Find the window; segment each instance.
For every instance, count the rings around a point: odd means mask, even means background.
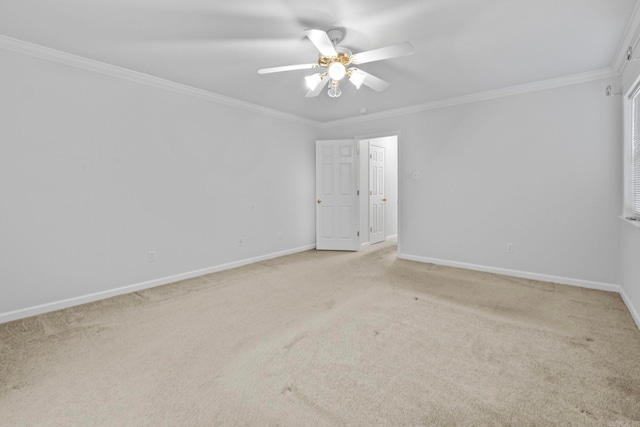
[[[636,86],[630,97],[631,105],[631,132],[630,151],[629,155],[630,161],[630,172],[629,176],[631,188],[630,189],[630,195],[631,199],[629,205],[631,215],[637,219],[640,219],[640,82]]]

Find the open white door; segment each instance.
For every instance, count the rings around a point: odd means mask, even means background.
[[[335,250],[356,251],[360,249],[359,226],[358,173],[358,158],[356,140],[326,140],[316,142],[316,250]]]
[[[369,243],[373,244],[381,242],[385,240],[385,203],[387,199],[385,197],[385,164],[386,156],[384,147],[376,145],[370,142],[369,145],[369,209],[370,221],[369,219],[370,228]]]

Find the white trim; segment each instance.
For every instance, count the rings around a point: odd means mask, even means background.
[[[640,228],[640,221],[636,221],[627,219],[625,216],[620,216],[619,218],[624,222],[635,228]]]
[[[640,330],[640,315],[633,305],[622,286],[618,285],[599,282],[588,281],[563,277],[499,268],[445,260],[398,253],[398,258],[405,260],[442,265],[459,268],[521,278],[562,284],[579,287],[606,291],[618,293],[625,304],[638,328]]]
[[[565,86],[606,78],[617,76],[621,73],[614,68],[606,69],[536,82],[532,83],[457,97],[444,99],[397,109],[388,110],[377,113],[324,122],[318,121],[228,97],[211,92],[120,67],[5,36],[0,35],[0,48],[79,68],[109,76],[144,84],[217,103],[279,118],[318,128],[329,128],[381,119],[481,101],[499,98]],[[628,31],[634,27],[630,24]],[[640,16],[639,12],[633,17]]]
[[[623,301],[626,305],[628,309],[638,328],[640,329],[640,314],[635,308],[632,304],[630,299],[627,295],[623,287],[621,287],[620,290],[620,294]]]
[[[330,128],[406,115],[437,109],[506,97],[589,82],[618,76],[619,74],[612,68],[589,72],[551,79],[515,86],[452,98],[448,98],[427,103],[421,104],[364,115],[324,122],[320,124],[320,128]]]
[[[640,39],[640,3],[637,3],[627,25],[623,36],[618,47],[617,52],[613,60],[612,67],[619,75],[623,72],[628,63],[627,58],[627,50],[630,46],[635,49]]]
[[[250,111],[311,126],[318,126],[320,122],[304,118],[299,116],[232,98],[204,90],[124,68],[34,44],[6,36],[0,35],[0,48],[39,58],[121,79],[144,84],[157,88],[167,90],[224,105],[239,108]]]
[[[620,218],[624,219],[624,217],[632,215],[631,200],[632,200],[631,191],[632,171],[631,167],[632,163],[631,155],[632,149],[632,107],[631,96],[640,81],[640,76],[637,76],[630,88],[626,92],[623,97],[623,151],[622,155],[623,161],[622,203],[621,210],[622,214]]]
[[[622,213],[621,218],[630,225],[640,227],[640,224],[635,223],[626,219],[627,216],[634,216],[633,201],[633,161],[632,156],[633,148],[633,96],[638,94],[640,87],[640,75],[635,78],[633,83],[625,93],[623,99],[623,184]]]
[[[213,273],[288,255],[313,249],[315,248],[315,244],[301,247],[228,263],[184,273],[108,290],[86,295],[17,310],[4,313],[0,313],[0,324],[11,321],[83,304],[105,299],[116,296],[164,285]]]
[[[407,260],[441,265],[471,270],[491,273],[534,280],[546,282],[550,282],[586,288],[621,293],[621,285],[589,281],[564,277],[500,268],[466,263],[404,254],[399,254],[398,258]]]

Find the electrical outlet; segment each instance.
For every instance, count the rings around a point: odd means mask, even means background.
[[[244,244],[244,236],[239,236],[238,239],[238,247],[242,247]]]
[[[284,237],[284,233],[281,231],[279,231],[278,234],[278,240],[282,240]]]
[[[506,252],[510,254],[513,254],[514,252],[514,247],[513,243],[507,243],[506,248]]]
[[[154,250],[148,252],[148,262],[156,262],[157,256],[157,255],[156,251],[152,251]]]

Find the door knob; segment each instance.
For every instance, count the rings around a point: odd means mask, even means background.
[[[383,198],[382,201],[385,202],[387,201],[387,198]]]
[[[317,199],[317,203],[320,204],[321,202],[321,200],[319,199]]]

